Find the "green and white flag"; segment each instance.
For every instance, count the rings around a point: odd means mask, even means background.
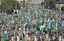
[[[42,27],[41,25],[42,31],[46,26],[46,19],[45,17],[43,22],[42,23]]]
[[[57,30],[56,29],[56,25],[54,24],[52,31],[52,33],[56,32]]]
[[[21,15],[19,11],[17,14],[18,14],[18,17],[22,16]]]
[[[3,36],[2,41],[8,41],[8,39],[6,34],[4,34],[4,38]]]
[[[43,27],[44,21],[41,21],[37,23],[36,26],[38,28]]]
[[[24,21],[24,25],[25,23],[29,24],[30,22],[30,20],[25,19]]]
[[[41,11],[39,9],[38,12],[39,16],[41,13]]]

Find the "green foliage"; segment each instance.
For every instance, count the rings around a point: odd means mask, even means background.
[[[20,3],[15,0],[4,0],[2,3],[2,11],[5,12],[10,13],[8,14],[12,13],[14,8],[17,7],[17,9],[20,9]]]
[[[46,3],[45,8],[49,9],[47,8],[51,9],[54,9],[55,7],[55,2],[51,1],[49,1],[45,3],[45,5]]]
[[[49,2],[49,7],[50,9],[54,9],[55,7],[55,3],[52,1]]]

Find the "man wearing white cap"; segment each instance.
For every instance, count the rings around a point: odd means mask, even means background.
[[[17,36],[17,41],[20,41],[20,36]]]

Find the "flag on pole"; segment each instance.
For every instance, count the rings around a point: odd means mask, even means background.
[[[8,39],[6,34],[4,34],[4,38],[3,36],[2,41],[8,41]]]
[[[27,24],[27,22],[24,23],[23,33],[25,34],[25,27]]]
[[[40,26],[40,29],[43,30],[46,26],[46,19],[45,17],[43,23],[42,21],[42,26]]]
[[[62,22],[62,27],[64,27],[64,19]]]
[[[40,13],[41,15],[41,11],[40,10],[37,11],[39,15]]]
[[[8,34],[9,32],[7,27],[5,33],[6,31],[6,35],[8,39]]]
[[[29,24],[30,23],[30,19],[25,19],[24,21],[24,25],[25,23]]]
[[[44,21],[41,21],[37,23],[36,26],[38,28],[44,24]]]
[[[56,23],[56,30],[58,30],[58,20]]]
[[[17,11],[19,12],[17,13],[19,18],[21,15],[19,11]]]
[[[13,17],[11,22],[14,24],[14,20]]]
[[[53,22],[51,19],[48,24],[48,25],[49,30],[52,26]]]
[[[54,23],[53,27],[52,32],[53,33],[57,31],[56,29],[56,25]]]

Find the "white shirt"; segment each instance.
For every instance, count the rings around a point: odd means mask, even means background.
[[[60,35],[59,37],[59,41],[61,41],[62,40]]]
[[[37,41],[36,37],[34,35],[34,41]]]
[[[20,37],[18,35],[17,37],[17,41],[20,41]]]
[[[54,39],[55,39],[54,35],[53,38]]]
[[[62,27],[64,27],[64,21],[62,21]]]
[[[14,37],[12,37],[12,41],[14,41]]]
[[[63,37],[62,40],[63,41],[64,41]]]
[[[46,38],[48,38],[48,34],[46,34]]]

